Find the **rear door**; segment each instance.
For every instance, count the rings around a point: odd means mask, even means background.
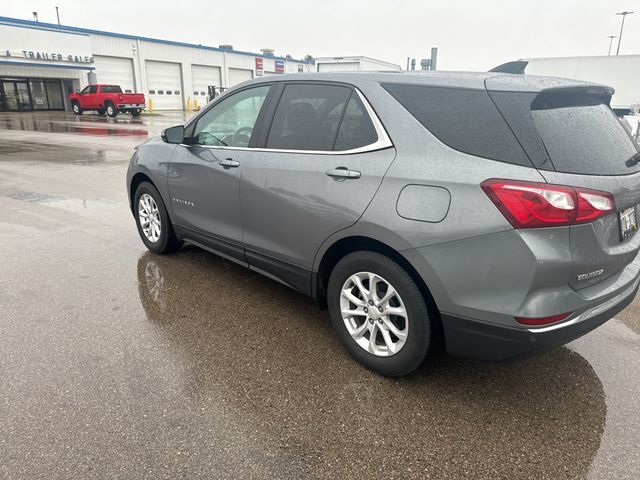
[[[574,267],[570,283],[573,289],[579,290],[611,278],[612,286],[618,279],[624,283],[626,273],[637,269],[625,269],[637,256],[640,246],[640,236],[636,229],[640,204],[640,168],[637,145],[609,107],[610,91],[604,88],[592,87],[580,89],[562,89],[538,93],[491,92],[492,96],[506,117],[541,173],[549,183],[592,189],[611,193],[615,200],[616,212],[590,223],[571,227],[570,240]],[[514,118],[517,105],[522,107]]]
[[[244,166],[241,185],[241,198],[244,222],[244,242],[247,261],[254,267],[272,273],[293,287],[306,292],[310,290],[310,274],[315,254],[324,240],[334,233],[355,223],[367,207],[395,156],[395,151],[373,111],[361,94],[351,87],[343,84],[294,82],[284,85],[279,102],[272,107],[270,128],[264,134],[259,147],[262,154],[249,157]]]

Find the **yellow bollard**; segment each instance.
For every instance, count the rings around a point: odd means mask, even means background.
[[[149,112],[153,112],[153,101],[150,97],[148,100],[148,110]]]
[[[196,99],[194,99],[194,111],[198,111],[200,110],[198,104],[198,100]]]
[[[187,97],[186,107],[186,111],[189,112],[191,111],[191,98],[189,97]]]

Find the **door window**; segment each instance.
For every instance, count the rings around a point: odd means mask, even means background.
[[[3,82],[3,86],[5,98],[4,97],[5,105],[6,110],[18,110],[18,102],[17,95],[15,87],[15,83],[11,82]]]
[[[64,101],[62,92],[60,82],[46,81],[46,90],[50,109],[64,109]]]
[[[334,150],[339,151],[349,150],[358,148],[373,144],[378,140],[378,136],[374,126],[365,108],[357,94],[353,93],[346,108],[335,143]]]
[[[276,110],[267,141],[266,148],[275,149],[321,151],[330,151],[334,149],[337,134],[348,102],[351,96],[352,90],[347,87],[332,85],[304,84],[293,84],[286,86]]]
[[[32,110],[31,102],[29,94],[28,84],[25,82],[16,82],[17,100],[18,98],[18,106],[20,110]]]
[[[38,80],[30,80],[31,93],[33,102],[33,108],[37,110],[44,110],[49,108],[45,86],[45,82]]]
[[[193,143],[199,145],[248,147],[257,118],[271,87],[267,85],[240,91],[221,101],[205,113],[197,121],[193,136]]]

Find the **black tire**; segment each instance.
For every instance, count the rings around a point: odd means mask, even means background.
[[[118,111],[115,107],[113,103],[109,102],[108,101],[105,105],[107,115],[112,118],[117,116],[118,115]]]
[[[82,115],[83,111],[78,102],[72,102],[72,110],[75,115]]]
[[[99,116],[105,116],[106,112],[106,110],[104,109],[98,109],[97,112]]]
[[[139,117],[141,113],[141,110],[139,109],[134,109],[130,111],[132,112],[131,113],[132,117]]]
[[[151,184],[147,182],[143,182],[138,187],[134,196],[133,208],[136,224],[140,237],[147,248],[151,251],[158,254],[165,254],[175,252],[181,247],[182,243],[177,239],[167,211],[161,196],[155,187]],[[154,242],[147,238],[140,223],[139,208],[140,199],[145,193],[152,197],[157,206],[160,219],[160,234],[158,239]]]
[[[408,374],[420,366],[428,353],[431,339],[431,325],[429,311],[423,295],[409,274],[397,263],[387,256],[371,251],[358,251],[350,254],[341,259],[334,268],[330,277],[327,292],[328,307],[333,327],[340,339],[354,358],[370,369],[386,376],[396,377]],[[397,353],[384,357],[374,355],[363,348],[354,340],[346,327],[342,317],[340,303],[342,287],[352,275],[359,272],[371,272],[382,277],[391,284],[402,299],[408,316],[408,335],[405,343]]]

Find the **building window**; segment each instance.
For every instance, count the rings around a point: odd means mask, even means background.
[[[149,90],[149,94],[151,95],[155,95],[156,93],[156,91],[154,90]]]
[[[168,90],[166,91],[166,95],[172,95],[172,91]]]
[[[175,96],[176,95],[180,95],[180,91],[176,91],[178,90],[174,91]]]
[[[162,90],[158,90],[157,94],[159,95],[163,95],[164,93],[164,91]]]
[[[194,96],[198,96],[198,92],[196,91],[194,91],[193,94]]]

